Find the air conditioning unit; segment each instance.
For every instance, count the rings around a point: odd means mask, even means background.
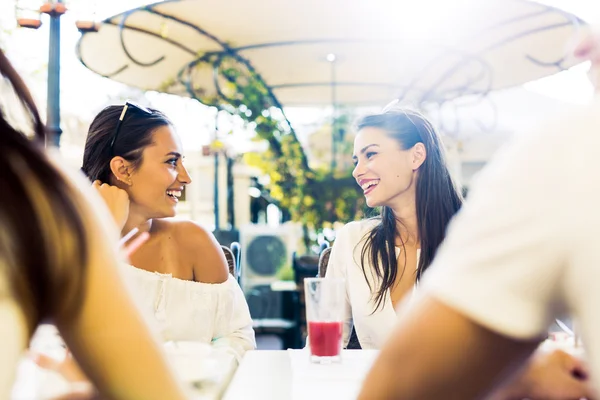
[[[242,286],[244,289],[259,285],[271,284],[273,282],[278,280],[278,272],[285,267],[291,267],[293,254],[296,249],[297,234],[293,231],[294,227],[285,225],[274,228],[266,225],[246,225],[240,228],[240,243],[242,252],[241,257],[241,276]]]
[[[281,318],[285,301],[281,292],[275,292],[271,290],[271,283],[279,280],[278,274],[280,270],[286,267],[291,267],[293,254],[296,249],[298,235],[294,230],[294,226],[283,225],[275,228],[267,225],[248,225],[240,227],[241,262],[241,285],[247,299],[251,314],[254,319],[267,318]]]

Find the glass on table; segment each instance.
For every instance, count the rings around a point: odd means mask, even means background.
[[[190,387],[192,388],[194,400],[212,400],[220,398],[220,394],[224,391],[237,365],[237,361],[231,353],[214,348],[210,345],[202,342],[192,341],[171,341],[165,343],[165,350],[168,358],[177,376]]]
[[[308,328],[308,337],[311,362],[322,363],[341,362],[342,337],[345,301],[345,280],[336,278],[306,278],[304,282],[305,288],[306,317]]]

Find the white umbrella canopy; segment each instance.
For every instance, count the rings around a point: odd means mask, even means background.
[[[396,98],[419,104],[425,102],[442,102],[465,95],[486,94],[491,90],[518,85],[559,71],[575,64],[568,56],[574,34],[586,29],[585,23],[569,13],[533,2],[520,0],[411,0],[309,0],[297,1],[263,0],[256,1],[178,0],[152,4],[108,18],[102,23],[98,32],[83,33],[78,46],[79,59],[89,68],[99,74],[135,87],[194,97],[214,106],[227,91],[221,71],[230,66],[257,73],[278,106],[315,106],[341,104],[352,106],[383,105]]]

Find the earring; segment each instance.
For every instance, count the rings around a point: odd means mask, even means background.
[[[129,178],[126,180],[120,178],[116,178],[120,181],[124,183],[129,186],[131,186],[132,185],[131,178]]]

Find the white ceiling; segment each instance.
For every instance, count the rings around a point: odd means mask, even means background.
[[[205,99],[214,97],[217,93],[212,67],[202,63],[188,74],[184,67],[201,55],[209,53],[230,54],[243,59],[239,66],[247,62],[261,75],[283,106],[303,105],[324,106],[335,102],[350,105],[383,105],[399,95],[415,103],[442,101],[469,93],[484,93],[489,90],[514,86],[559,71],[555,63],[568,52],[569,40],[579,27],[576,17],[533,2],[521,0],[430,0],[408,1],[377,0],[350,2],[343,0],[288,2],[277,0],[261,0],[261,6],[249,1],[183,0],[163,2],[107,19],[98,33],[84,34],[79,45],[80,58],[90,69],[124,83],[144,89],[164,91],[177,94],[189,94],[188,81],[196,95]],[[333,64],[326,60],[328,53],[337,56]],[[225,92],[227,86],[222,79],[216,79]],[[573,65],[568,59],[560,67]]]

